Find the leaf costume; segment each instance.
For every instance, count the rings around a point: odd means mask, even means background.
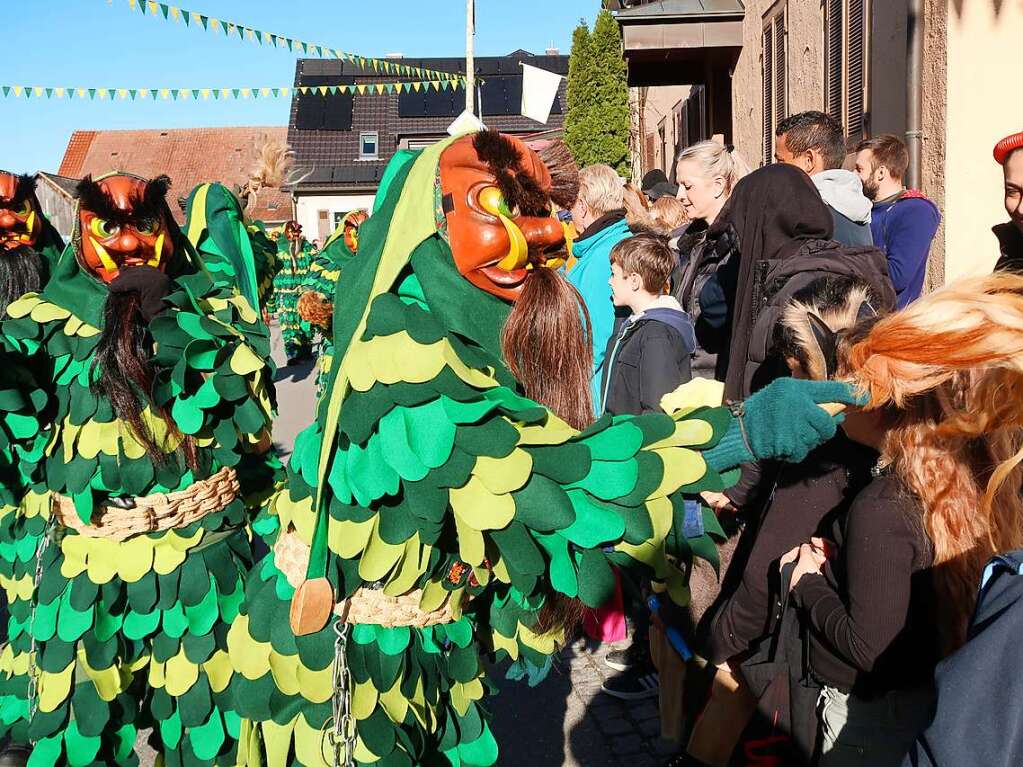
[[[4,516],[0,555],[15,568],[12,582],[24,603],[12,609],[9,644],[0,655],[0,731],[18,742],[34,742],[31,765],[139,764],[133,747],[140,729],[154,728],[151,742],[167,765],[233,764],[239,718],[232,708],[234,675],[227,654],[227,629],[243,599],[243,577],[251,565],[249,516],[272,491],[280,465],[267,449],[274,406],[268,332],[245,298],[201,269],[185,238],[172,228],[172,254],[164,267],[173,285],[165,311],[150,322],[155,378],[142,418],[165,455],[156,459],[95,385],[102,372],[94,364],[105,321],[103,308],[111,289],[81,265],[81,230],[64,252],[47,287],[12,304],[2,327],[2,371],[18,371],[19,384],[1,392],[17,408],[3,413],[0,457],[10,461],[13,448],[23,473],[34,480],[33,491],[17,512]],[[163,503],[182,498],[195,503],[179,521],[151,518],[145,531],[117,531],[115,521],[134,507],[158,511]],[[41,425],[45,439],[31,439],[29,423]],[[198,502],[196,488],[219,491]],[[30,701],[29,676],[36,676],[36,693]],[[38,583],[34,583],[35,555],[39,555]]]
[[[342,270],[355,256],[345,236],[347,217],[339,225],[320,251],[314,254],[310,262],[309,271],[301,291],[303,293],[312,292],[321,295],[328,304],[334,305]],[[317,361],[317,390],[321,396],[327,382],[334,352],[332,329],[328,327],[316,326],[318,341],[316,353]]]
[[[732,480],[707,464],[701,452],[719,443],[732,421],[727,409],[711,406],[699,383],[685,391],[674,413],[601,419],[581,434],[522,393],[500,356],[500,330],[510,306],[466,281],[456,269],[444,230],[437,166],[447,141],[403,163],[375,213],[362,228],[358,258],[345,268],[345,301],[335,298],[334,331],[337,357],[315,423],[299,436],[288,470],[288,487],[270,503],[258,529],[277,538],[275,549],[250,576],[242,609],[228,636],[229,651],[238,673],[238,709],[244,718],[238,762],[271,766],[334,764],[334,751],[323,735],[335,720],[335,619],[318,631],[297,636],[288,625],[290,603],[301,578],[328,577],[343,613],[398,600],[412,617],[381,623],[353,620],[345,655],[351,678],[355,762],[360,765],[494,765],[498,753],[483,700],[494,688],[484,672],[483,659],[515,658],[514,673],[543,678],[562,633],[540,628],[542,610],[555,593],[599,607],[613,590],[612,564],[644,567],[682,601],[686,600],[686,573],[694,555],[714,561],[715,515],[684,500],[684,494],[723,489]]]
[[[308,323],[302,320],[298,313],[297,304],[309,271],[309,266],[314,252],[311,244],[304,240],[301,241],[301,246],[292,251],[292,243],[282,233],[277,242],[278,256],[283,265],[273,279],[273,294],[267,310],[275,315],[282,332],[285,348],[285,353],[288,359],[300,358],[310,353],[312,342],[312,332]]]
[[[236,195],[220,183],[205,183],[196,187],[187,199],[185,233],[198,255],[203,265],[215,282],[226,281],[236,286],[252,307],[265,309],[273,293],[274,277],[282,267],[275,243],[267,236],[262,223],[248,220]]]

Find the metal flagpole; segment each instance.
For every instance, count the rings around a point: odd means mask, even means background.
[[[471,114],[475,114],[475,84],[474,61],[474,43],[475,25],[474,0],[467,0],[466,23],[466,110]]]

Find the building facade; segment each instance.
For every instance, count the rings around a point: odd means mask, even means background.
[[[991,148],[1003,135],[1023,129],[1023,101],[1017,97],[1018,51],[1023,35],[1023,0],[654,0],[606,0],[621,23],[631,85],[704,85],[707,120],[699,135],[718,134],[735,145],[754,167],[771,161],[776,123],[786,115],[809,109],[825,110],[843,122],[850,150],[861,138],[890,132],[919,142],[919,162],[914,171],[915,184],[941,207],[944,221],[931,252],[929,284],[989,270],[998,254],[990,228],[1005,219],[1000,168],[992,161]],[[696,77],[701,62],[706,73],[725,59],[729,62],[729,88],[707,76]],[[663,65],[661,76],[650,75],[651,59],[686,61],[689,72]],[[662,159],[644,152],[639,170],[661,166]],[[923,53],[914,67],[913,42],[916,34]],[[730,114],[728,130],[709,116]],[[919,124],[912,124],[914,98],[919,98]],[[672,46],[683,49],[668,52],[653,45]],[[682,136],[676,149],[692,142]]]
[[[296,217],[308,239],[327,238],[347,211],[371,207],[384,169],[397,150],[423,148],[447,136],[446,129],[465,108],[465,89],[435,89],[426,87],[412,93],[294,94],[287,140],[295,152],[301,180],[292,187]],[[557,135],[563,126],[566,82],[562,82],[547,125],[521,116],[522,63],[567,76],[569,58],[552,51],[542,57],[518,50],[506,57],[476,57],[475,70],[481,81],[477,95],[478,109],[486,126],[522,137]],[[348,62],[304,58],[297,63],[295,86],[392,83],[397,76],[360,68]],[[425,59],[401,59],[402,64],[444,72],[464,73],[465,61],[460,58],[429,58]]]

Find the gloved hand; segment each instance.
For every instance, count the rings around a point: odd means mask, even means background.
[[[167,308],[164,299],[170,292],[172,287],[172,279],[160,270],[151,266],[145,265],[122,269],[116,278],[109,284],[109,288],[112,293],[120,293],[137,292],[140,296],[140,311],[145,321],[150,322]]]
[[[720,471],[754,460],[776,459],[794,463],[802,461],[812,449],[832,438],[844,417],[843,413],[833,416],[818,406],[824,403],[863,404],[851,385],[834,381],[813,381],[782,377],[753,395],[738,407],[740,412],[720,443],[704,455],[709,464]]]

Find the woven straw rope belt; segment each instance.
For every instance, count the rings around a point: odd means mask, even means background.
[[[333,612],[349,624],[371,624],[389,628],[402,627],[423,628],[429,626],[455,622],[454,608],[449,597],[434,611],[425,611],[420,606],[424,592],[417,589],[396,597],[386,595],[382,589],[359,588],[351,597],[336,604]],[[295,589],[305,580],[309,557],[309,546],[292,530],[281,532],[274,546],[274,563]]]
[[[132,506],[128,508],[110,504],[99,507],[94,514],[91,525],[82,522],[70,497],[54,494],[53,511],[58,522],[84,536],[120,541],[139,535],[183,527],[210,514],[221,511],[238,497],[240,489],[237,473],[230,467],[224,467],[206,480],[196,481],[185,490],[167,494],[159,493],[131,499]]]

